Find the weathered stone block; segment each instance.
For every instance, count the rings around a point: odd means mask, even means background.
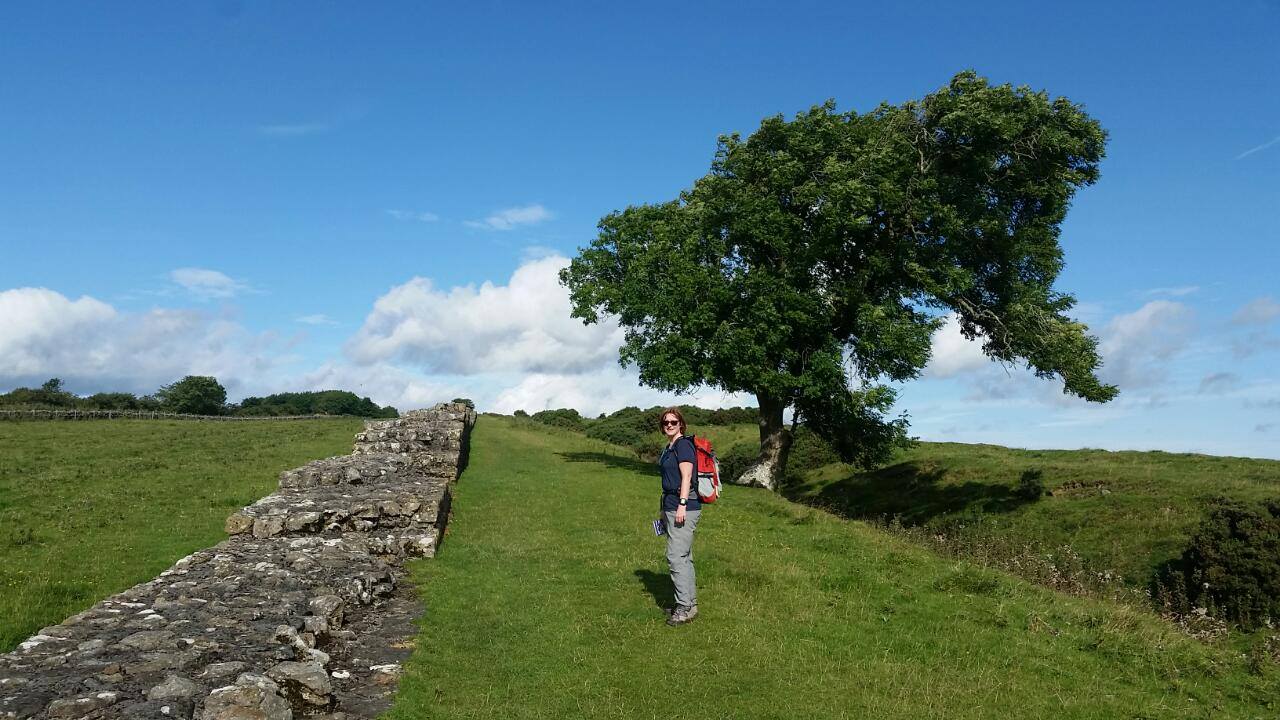
[[[328,675],[323,666],[315,662],[284,662],[276,665],[267,672],[268,677],[277,682],[288,698],[299,700],[306,705],[322,707],[331,704],[333,689]]]

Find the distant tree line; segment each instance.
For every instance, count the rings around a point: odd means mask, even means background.
[[[398,411],[392,406],[380,407],[367,397],[359,397],[350,391],[332,390],[274,394],[263,397],[248,397],[239,403],[226,403],[226,389],[212,376],[187,376],[171,384],[160,387],[155,393],[140,396],[125,392],[102,392],[82,397],[67,391],[60,378],[52,378],[37,388],[22,387],[0,395],[0,408],[9,407],[97,410],[135,410],[207,415],[256,416],[279,416],[321,414],[382,418],[398,418]]]
[[[328,390],[291,393],[281,393],[260,397],[245,397],[234,414],[256,416],[301,415],[307,414],[352,415],[364,417],[393,418],[398,416],[396,409],[390,406],[380,407],[366,397],[361,398],[348,391]]]

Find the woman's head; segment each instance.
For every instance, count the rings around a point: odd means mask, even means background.
[[[661,412],[659,423],[659,429],[666,435],[670,436],[674,434],[684,435],[686,431],[686,424],[682,414],[678,408],[674,407],[670,407]]]

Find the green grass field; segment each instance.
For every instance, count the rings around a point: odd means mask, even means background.
[[[1050,552],[1069,545],[1094,571],[1115,571],[1131,586],[1145,587],[1156,565],[1178,556],[1201,519],[1207,499],[1219,495],[1249,500],[1280,496],[1280,461],[1157,452],[1059,451],[1017,450],[996,446],[947,443],[921,443],[876,471],[857,472],[844,465],[833,465],[808,473],[805,484],[789,490],[791,499],[822,507],[848,518],[874,521],[896,516],[907,526],[921,526],[933,533],[947,533],[966,546],[983,546],[983,551],[1012,553],[1028,545]],[[1033,502],[1020,497],[1014,490],[1024,469],[1041,469],[1045,487],[1053,493]]]
[[[1276,718],[1280,679],[1274,664],[1252,668],[1235,647],[1191,641],[1154,616],[1123,606],[1058,594],[995,571],[943,558],[865,524],[794,504],[765,491],[732,487],[703,517],[696,546],[701,616],[683,629],[665,627],[660,607],[671,600],[661,540],[649,530],[657,499],[653,467],[573,433],[485,415],[474,432],[470,466],[457,487],[452,522],[438,557],[416,563],[413,570],[428,609],[391,718],[1041,718]]]
[[[154,577],[184,555],[222,540],[225,516],[274,490],[278,472],[318,458],[350,452],[361,419],[328,419],[307,421],[201,423],[178,421],[112,420],[65,422],[0,422],[0,602],[0,653],[9,650],[41,627],[58,622],[102,598]]]
[[[439,555],[412,567],[428,609],[391,718],[589,717],[610,718],[1026,718],[1274,718],[1279,712],[1280,666],[1250,656],[1247,636],[1197,642],[1140,608],[1055,593],[1000,572],[940,556],[855,518],[894,514],[927,525],[965,516],[996,536],[1074,543],[1103,559],[1166,552],[1195,523],[1198,502],[1213,492],[1260,498],[1276,487],[1275,463],[1154,453],[1028,452],[981,446],[923,444],[878,473],[859,474],[835,465],[811,473],[796,497],[835,508],[837,515],[757,490],[733,487],[705,514],[696,546],[702,615],[688,628],[666,628],[660,608],[671,601],[662,543],[648,528],[657,502],[654,468],[625,450],[528,421],[484,416],[475,430],[470,466],[458,486],[452,523]],[[0,650],[118,590],[153,577],[179,557],[221,540],[224,516],[272,490],[279,470],[348,450],[359,420],[255,423],[122,422],[0,423]],[[1054,495],[1031,504],[1010,500],[1012,486],[1026,467],[1039,467]],[[708,428],[719,448],[753,436],[754,428]],[[1165,506],[1175,518],[1157,525],[1149,513]]]

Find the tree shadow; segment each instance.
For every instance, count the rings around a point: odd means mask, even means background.
[[[815,493],[813,485],[801,485],[787,489],[786,494],[792,500],[821,507],[849,519],[874,520],[897,516],[905,526],[922,525],[939,516],[961,513],[1003,513],[1011,511],[1034,500],[1018,494],[1011,488],[1002,484],[969,481],[949,484],[945,482],[947,471],[928,462],[908,461],[869,471],[859,472],[821,487]]]
[[[659,608],[665,609],[675,606],[674,589],[669,575],[655,572],[651,570],[641,568],[635,571],[636,576]]]
[[[590,462],[599,463],[611,468],[623,469],[645,474],[657,474],[656,463],[645,462],[632,457],[611,455],[603,452],[562,452],[556,454],[568,462]]]

